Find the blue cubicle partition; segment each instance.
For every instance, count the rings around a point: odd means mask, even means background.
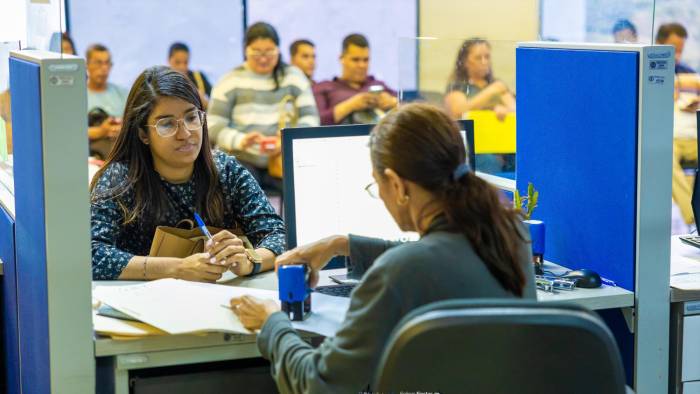
[[[531,181],[539,192],[540,199],[534,217],[545,221],[547,228],[545,258],[573,269],[589,268],[630,291],[634,291],[635,257],[635,211],[636,207],[638,72],[639,52],[590,51],[532,48],[517,48],[517,59],[517,188],[523,192]],[[572,70],[591,70],[586,72],[572,72]]]
[[[19,357],[13,363],[12,379],[19,379],[20,393],[48,393],[55,392],[86,393],[94,392],[94,350],[90,306],[90,251],[88,187],[87,183],[86,94],[84,61],[76,57],[63,57],[59,54],[37,51],[13,51],[10,60],[14,153],[13,163],[15,208],[14,232],[15,258],[6,264],[5,284],[16,296],[17,336],[7,340],[18,343]]]
[[[35,110],[41,108],[40,89],[40,72],[39,65],[18,59],[10,59],[10,71],[13,103],[12,107],[14,123],[14,150],[21,153],[14,160],[14,173],[16,197],[16,245],[17,260],[28,262],[21,270],[13,266],[16,276],[17,296],[17,306],[19,314],[19,322],[33,322],[22,326],[19,339],[21,380],[21,387],[31,387],[38,392],[50,392],[49,363],[49,338],[47,306],[46,248],[45,244],[43,171],[41,138],[42,128],[40,112]]]
[[[14,219],[0,205],[0,258],[3,263],[2,288],[2,333],[4,365],[2,372],[5,376],[5,393],[20,393],[19,386],[19,361],[17,303],[17,291],[15,279],[15,228]]]
[[[668,390],[668,348],[671,174],[673,115],[673,47],[667,46],[552,43],[520,43],[516,53],[517,108],[517,188],[523,192],[531,181],[539,192],[539,202],[533,218],[545,220],[547,226],[545,258],[573,269],[590,268],[635,294],[635,304],[622,319],[620,313],[606,319],[617,339],[637,393],[659,393]]]

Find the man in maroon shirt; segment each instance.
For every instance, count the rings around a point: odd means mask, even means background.
[[[383,82],[375,79],[368,74],[369,58],[369,44],[366,38],[360,34],[351,34],[344,39],[342,47],[343,51],[340,60],[342,67],[342,75],[331,80],[321,82],[313,86],[313,90],[320,116],[322,125],[362,123],[376,123],[384,113],[397,105],[396,92],[390,88]]]

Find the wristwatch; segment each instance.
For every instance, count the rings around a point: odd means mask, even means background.
[[[256,250],[249,249],[245,249],[245,253],[249,261],[253,266],[253,270],[247,275],[254,275],[260,272],[262,267],[262,260],[259,256],[255,251]]]

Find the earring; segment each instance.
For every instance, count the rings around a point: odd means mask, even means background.
[[[409,196],[407,195],[405,195],[401,197],[401,199],[396,203],[400,206],[406,205],[407,204],[409,200]]]

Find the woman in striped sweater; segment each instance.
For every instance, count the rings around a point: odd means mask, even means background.
[[[282,62],[279,49],[279,38],[273,26],[263,22],[258,22],[249,27],[245,36],[245,62],[224,76],[213,88],[208,113],[209,128],[211,142],[223,150],[234,153],[237,157],[253,174],[266,190],[281,191],[280,179],[269,174],[268,169],[271,160],[278,157],[281,149],[278,133],[280,127],[295,125],[301,127],[319,125],[318,113],[308,80],[300,70]]]

